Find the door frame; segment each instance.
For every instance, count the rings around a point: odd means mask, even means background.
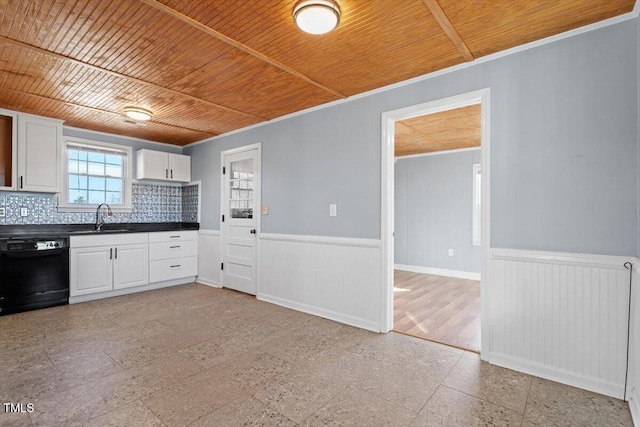
[[[382,113],[381,128],[381,243],[382,253],[381,274],[382,282],[380,330],[386,333],[393,329],[394,317],[394,194],[394,170],[395,122],[407,119],[477,104],[481,104],[481,166],[482,170],[481,193],[482,202],[481,217],[481,356],[488,354],[490,349],[489,332],[490,328],[489,315],[491,273],[490,268],[490,188],[490,88],[484,88],[479,90]]]
[[[220,155],[220,166],[219,173],[221,178],[220,183],[220,203],[219,207],[220,235],[220,259],[223,264],[225,260],[224,243],[224,228],[222,222],[222,218],[225,201],[225,178],[222,173],[226,156],[256,149],[258,150],[258,160],[255,173],[258,178],[255,189],[255,200],[254,213],[256,221],[256,243],[255,250],[256,256],[254,269],[256,285],[256,297],[259,292],[259,270],[258,270],[260,254],[260,240],[259,238],[261,230],[261,198],[262,180],[261,169],[262,158],[261,141],[253,144],[222,151]],[[220,279],[219,281],[220,287],[224,287],[224,276],[223,271],[220,271]]]

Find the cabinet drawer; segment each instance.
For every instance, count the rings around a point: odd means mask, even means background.
[[[184,241],[175,239],[178,241],[172,242],[166,242],[150,243],[149,250],[149,258],[151,261],[177,258],[192,257],[197,256],[197,250],[198,248],[197,241],[193,240]]]
[[[149,233],[149,243],[164,242],[191,241],[197,241],[197,231],[193,230],[186,231],[179,231],[159,232],[155,232]]]
[[[183,258],[175,258],[173,259],[150,261],[150,282],[157,282],[193,276],[197,276],[197,257],[187,257]]]

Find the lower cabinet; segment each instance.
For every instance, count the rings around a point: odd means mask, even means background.
[[[70,295],[75,296],[108,291],[113,289],[113,272],[112,247],[89,247],[85,248],[70,249]]]
[[[169,280],[197,276],[198,272],[197,247],[197,240],[198,236],[196,231],[182,231],[180,232],[164,232],[150,233],[149,238],[150,268],[150,279],[152,282],[162,280]]]
[[[197,248],[197,231],[181,231],[175,232],[130,233],[119,234],[71,236],[70,249],[70,296],[75,297],[93,294],[106,293],[97,297],[110,296],[108,292],[150,284],[195,277],[198,273]]]
[[[120,289],[130,287],[143,285],[149,283],[148,254],[148,245],[127,245],[119,246],[114,248],[113,272],[113,285],[114,289]]]
[[[149,278],[148,237],[146,233],[116,236],[83,236],[76,238],[72,235],[70,254],[70,297],[115,290],[148,284]],[[87,246],[96,243],[105,245],[97,246]]]

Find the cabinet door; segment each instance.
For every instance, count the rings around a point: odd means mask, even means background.
[[[62,124],[58,121],[30,116],[20,115],[18,119],[19,126],[18,135],[18,179],[17,186],[18,190],[56,193],[61,191],[61,166]]]
[[[191,157],[186,155],[169,154],[169,159],[170,179],[174,181],[185,182],[191,182],[191,173],[190,169],[191,163]]]
[[[90,247],[88,248],[79,248],[70,250],[70,296],[77,296],[113,290],[112,255],[112,248],[108,247]]]
[[[17,114],[10,111],[0,109],[0,190],[16,190],[17,163]]]
[[[143,285],[149,283],[149,271],[148,248],[148,244],[141,244],[137,245],[121,245],[114,248],[114,278],[113,276],[114,289],[118,289]]]
[[[137,151],[137,179],[144,179],[165,180],[169,179],[169,166],[168,153],[151,150],[143,149]]]

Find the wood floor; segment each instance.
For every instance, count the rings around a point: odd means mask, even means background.
[[[394,285],[394,331],[476,352],[480,352],[480,282],[472,280],[461,279],[395,270]]]

